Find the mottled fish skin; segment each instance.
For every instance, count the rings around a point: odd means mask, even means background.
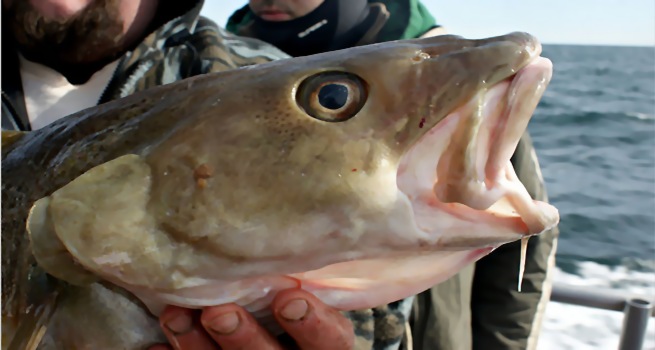
[[[374,136],[384,140],[378,152],[389,152],[397,157],[450,112],[470,99],[485,86],[504,79],[527,62],[528,52],[535,39],[524,33],[513,33],[505,36],[481,40],[469,40],[452,36],[384,43],[307,57],[274,62],[255,67],[201,76],[155,88],[79,112],[41,129],[2,143],[2,285],[3,349],[9,344],[11,332],[25,320],[33,319],[38,306],[49,303],[53,310],[43,322],[46,327],[40,348],[108,348],[135,349],[163,340],[156,318],[149,314],[138,299],[112,284],[100,282],[85,286],[73,286],[49,276],[35,263],[25,227],[30,208],[38,200],[51,194],[94,167],[128,154],[143,154],[149,157],[166,157],[164,150],[172,140],[190,136],[213,123],[236,123],[252,136],[247,140],[231,140],[236,144],[243,142],[262,142],[260,159],[274,159],[279,153],[296,151],[307,167],[303,171],[312,172],[324,170],[319,155],[328,145],[341,139],[323,139],[322,128],[337,128],[339,123],[302,123],[290,117],[289,105],[295,102],[293,94],[302,80],[312,74],[329,71],[353,72],[364,79],[370,94],[387,97],[366,113],[378,112],[386,116],[373,123],[352,123],[349,133],[378,133]],[[276,178],[285,172],[271,161],[263,161],[270,172],[261,178],[259,199],[290,195],[278,191],[291,183],[309,187],[294,194],[316,192],[315,184],[301,182],[301,169],[296,169],[298,178]],[[392,64],[400,59],[420,61],[442,56],[430,72],[432,79],[426,79],[420,68],[412,72],[417,76],[398,79]],[[342,200],[325,192],[316,196],[325,205]],[[211,134],[198,133],[197,144],[211,144]],[[375,163],[360,162],[357,170],[374,171]],[[188,166],[191,171],[198,168],[197,159],[190,159]],[[234,260],[252,258],[235,250]],[[312,138],[317,141],[310,147],[299,148],[303,143]],[[256,202],[247,203],[251,212],[260,209]],[[232,169],[213,168],[212,173],[228,172]],[[411,128],[400,128],[397,123],[417,125]],[[409,90],[415,95],[398,97]],[[26,330],[31,338],[38,330]],[[305,208],[292,208],[302,214]],[[315,162],[306,161],[308,157],[315,157]],[[127,328],[141,331],[126,333]],[[84,329],[78,320],[86,320]],[[371,131],[371,124],[381,131]],[[247,123],[238,118],[250,117]],[[425,121],[426,112],[432,116]]]
[[[45,280],[34,260],[25,230],[25,224],[30,207],[35,201],[62,186],[92,167],[147,144],[146,139],[165,130],[156,128],[157,123],[149,123],[144,129],[138,125],[146,119],[154,119],[161,115],[161,110],[169,108],[173,113],[177,108],[174,103],[172,108],[158,103],[165,99],[169,100],[178,96],[178,108],[184,108],[184,99],[181,94],[174,94],[175,90],[189,92],[189,84],[180,86],[167,86],[88,109],[62,119],[34,132],[27,133],[17,141],[2,149],[2,290],[3,316],[19,315],[29,307],[30,288],[39,288],[28,282],[33,274]],[[159,118],[161,128],[171,127],[171,119]],[[11,326],[12,320],[3,319],[3,326]],[[73,144],[78,144],[74,150],[67,147]]]

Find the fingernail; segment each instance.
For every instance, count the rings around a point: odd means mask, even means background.
[[[166,323],[166,327],[172,332],[176,334],[186,333],[191,330],[192,326],[192,320],[190,316],[186,314],[181,314]]]
[[[224,314],[217,317],[210,321],[209,327],[214,331],[221,334],[229,334],[234,332],[238,327],[240,322],[239,317],[235,311],[230,313]]]
[[[280,313],[282,317],[291,321],[295,321],[300,319],[306,315],[308,309],[308,305],[306,301],[301,299],[297,299],[291,301],[282,309]]]

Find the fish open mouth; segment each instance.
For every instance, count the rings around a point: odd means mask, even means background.
[[[397,173],[398,188],[412,203],[417,227],[425,233],[428,240],[442,248],[469,249],[493,247],[528,236],[540,233],[556,225],[560,219],[556,208],[546,203],[533,200],[517,176],[510,159],[552,75],[552,64],[548,59],[537,56],[514,75],[480,92],[465,104],[452,112],[417,141],[402,158]],[[455,236],[436,237],[445,227],[453,225],[453,220],[464,229]]]

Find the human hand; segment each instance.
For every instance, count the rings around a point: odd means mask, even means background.
[[[277,339],[260,326],[251,314],[235,304],[229,304],[213,307],[208,307],[200,311],[168,306],[160,316],[160,323],[171,345],[155,345],[148,350],[237,350],[282,350],[286,349]],[[353,348],[354,334],[351,322],[336,310],[324,304],[310,293],[297,289],[290,289],[278,293],[271,305],[274,317],[284,330],[297,344],[293,349],[308,350],[349,350]]]

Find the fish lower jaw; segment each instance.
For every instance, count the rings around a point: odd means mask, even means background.
[[[439,195],[439,188],[443,185],[435,170],[440,160],[430,156],[432,150],[439,148],[444,139],[436,135],[429,140],[422,140],[401,161],[401,166],[397,176],[397,185],[401,196],[410,204],[417,230],[423,237],[424,249],[442,249],[467,250],[485,248],[493,248],[531,235],[538,234],[556,225],[559,220],[558,210],[546,203],[534,201],[518,178],[511,163],[507,160],[504,167],[491,179],[480,181],[473,179],[462,179],[457,185],[457,189],[466,191],[466,196],[460,197],[460,201],[443,201]]]
[[[404,252],[382,257],[375,257],[334,263],[314,270],[284,275],[271,274],[264,277],[234,280],[208,280],[196,286],[172,291],[166,291],[137,288],[131,285],[127,289],[143,302],[153,315],[158,316],[167,304],[190,308],[199,309],[209,306],[234,303],[243,307],[256,318],[264,321],[263,326],[276,333],[275,325],[267,322],[271,315],[270,306],[277,293],[283,290],[297,288],[310,292],[327,305],[343,311],[371,308],[415,295],[453,276],[466,266],[478,260],[491,252],[493,247],[462,251],[444,251]]]

